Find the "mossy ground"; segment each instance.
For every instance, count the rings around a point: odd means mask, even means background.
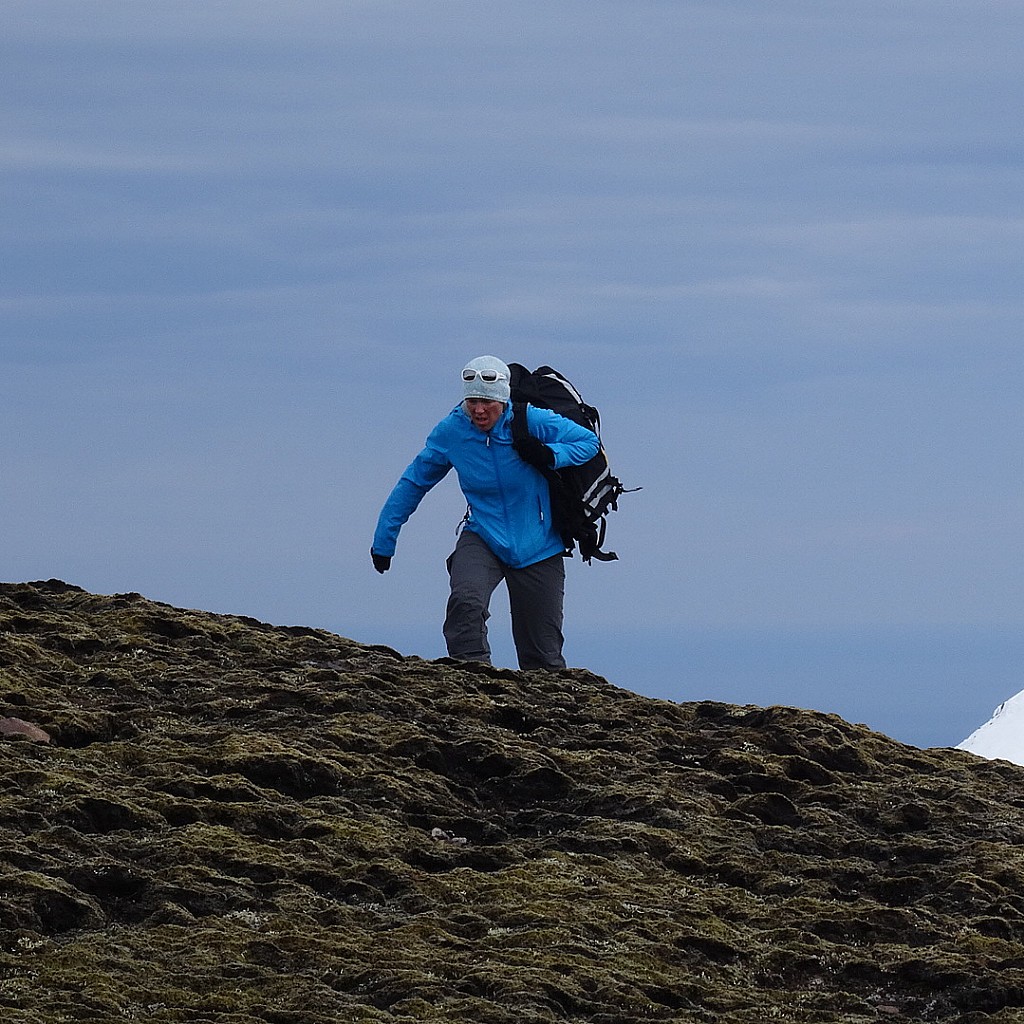
[[[50,732],[52,743],[0,740],[0,1020],[14,1024],[127,1020],[224,1024],[429,1021],[633,1023],[640,1021],[711,1022],[1024,1021],[1024,769],[951,750],[919,751],[829,715],[794,709],[670,703],[642,698],[581,670],[525,673],[409,658],[320,631],[172,608],[135,595],[97,596],[55,582],[0,586],[0,715],[27,720]]]

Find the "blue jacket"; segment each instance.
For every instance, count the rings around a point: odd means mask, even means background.
[[[470,509],[465,528],[479,534],[501,562],[512,568],[522,568],[562,552],[565,548],[552,523],[548,484],[541,473],[521,459],[512,448],[512,407],[509,403],[492,429],[486,433],[474,426],[461,404],[432,430],[423,448],[399,479],[380,512],[372,550],[382,556],[393,556],[400,530],[428,491],[454,467]],[[550,447],[555,455],[555,469],[585,463],[599,451],[599,439],[593,432],[553,412],[528,406],[527,416],[530,432]]]

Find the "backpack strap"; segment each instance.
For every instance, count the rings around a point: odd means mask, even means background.
[[[618,555],[614,552],[606,552],[601,550],[605,537],[607,522],[603,515],[599,521],[597,542],[594,550],[590,552],[590,557],[598,559],[600,561],[609,561],[618,560]],[[589,558],[585,559],[589,562]]]
[[[566,556],[570,557],[575,544],[571,532],[567,527],[569,519],[567,509],[571,507],[571,500],[565,483],[558,471],[552,468],[547,468],[540,471],[547,481],[550,498],[553,523],[563,542]],[[527,402],[512,402],[512,429],[513,443],[531,435],[527,417]]]
[[[514,441],[519,441],[530,435],[527,414],[527,402],[513,402],[512,406],[513,414],[511,427]]]

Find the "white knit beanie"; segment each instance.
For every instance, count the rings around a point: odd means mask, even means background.
[[[510,401],[510,368],[501,360],[493,356],[485,355],[471,360],[462,371],[495,370],[501,375],[497,380],[491,382],[485,381],[475,374],[472,380],[463,380],[464,398],[479,398],[507,403]]]

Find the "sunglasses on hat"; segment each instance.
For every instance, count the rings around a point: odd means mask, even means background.
[[[495,369],[482,369],[480,370],[468,368],[462,371],[462,378],[464,382],[472,382],[477,379],[485,383],[494,383],[500,380],[508,380],[507,375]]]

